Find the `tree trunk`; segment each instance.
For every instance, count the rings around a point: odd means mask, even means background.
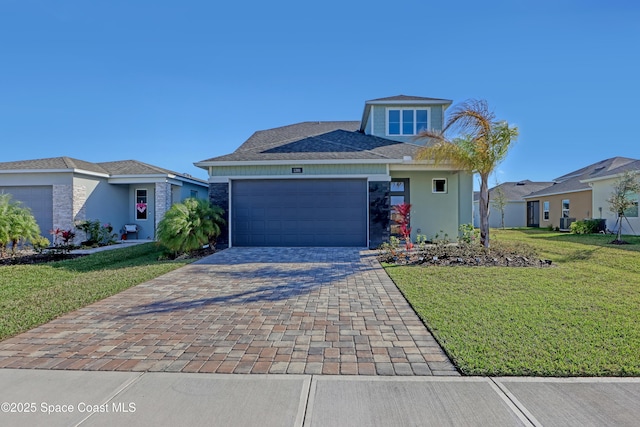
[[[620,212],[618,219],[618,225],[617,236],[616,241],[619,242],[621,241],[621,237],[622,225],[623,214],[621,213]]]
[[[488,175],[480,174],[481,182],[479,203],[480,223],[480,236],[481,244],[485,247],[489,248],[489,206]]]

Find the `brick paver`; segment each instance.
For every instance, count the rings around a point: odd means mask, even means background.
[[[0,367],[89,370],[296,374],[387,375],[459,375],[450,361],[378,263],[373,252],[349,248],[231,248],[115,295],[0,343]]]

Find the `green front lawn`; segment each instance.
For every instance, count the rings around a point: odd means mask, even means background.
[[[468,375],[606,376],[640,376],[640,238],[625,236],[630,245],[617,246],[606,244],[616,236],[592,235],[573,235],[537,230],[492,230],[492,239],[507,241],[523,241],[535,247],[543,258],[553,260],[554,268],[454,267],[386,266],[386,270],[461,371]]]
[[[0,266],[0,340],[20,333],[74,310],[175,269],[189,263],[191,261],[157,261],[162,250],[153,242],[127,248],[104,251],[80,258],[45,264]]]

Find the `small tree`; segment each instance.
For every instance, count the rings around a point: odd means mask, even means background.
[[[418,152],[416,159],[431,159],[436,165],[447,162],[453,166],[466,171],[479,174],[481,183],[479,201],[480,227],[480,238],[483,245],[488,248],[490,243],[489,234],[489,205],[488,182],[491,174],[497,166],[506,156],[509,149],[518,136],[518,128],[510,125],[505,121],[497,121],[493,112],[490,111],[487,102],[483,100],[470,100],[454,108],[441,131],[426,130],[420,133],[417,138],[427,140],[427,145]],[[459,136],[450,137],[446,134],[453,132]]]
[[[207,243],[213,246],[221,231],[220,226],[226,222],[222,217],[224,211],[219,207],[211,205],[207,200],[189,198],[180,203],[174,204],[166,213],[163,219],[159,222],[157,232],[159,242],[175,255],[186,253],[202,248]]]
[[[622,222],[625,218],[630,227],[631,226],[625,214],[630,208],[637,207],[638,200],[637,198],[640,191],[640,183],[637,179],[638,173],[636,172],[626,171],[620,178],[616,180],[613,186],[613,190],[610,196],[607,200],[610,211],[617,215],[616,223],[617,231],[616,239],[611,243],[624,243],[621,239],[622,227]]]
[[[495,208],[500,211],[501,217],[501,228],[504,229],[505,227],[505,209],[508,201],[504,192],[502,188],[498,186],[494,190],[492,195],[493,197],[491,201],[491,205]]]
[[[11,200],[11,195],[2,193],[0,196],[0,250],[3,254],[10,243],[12,247],[12,253],[14,253],[19,244],[40,237],[40,230],[36,220],[29,209],[21,206],[20,202],[15,202]]]
[[[393,207],[399,217],[395,221],[400,227],[400,234],[405,241],[405,247],[408,251],[413,248],[413,244],[411,241],[410,214],[412,204],[403,203]]]

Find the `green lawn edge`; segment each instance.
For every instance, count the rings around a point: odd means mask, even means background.
[[[158,245],[152,242],[129,247],[104,251],[78,258],[43,264],[0,266],[0,311],[2,315],[0,322],[0,340],[6,339],[48,322],[56,318],[188,264],[195,259],[172,261],[158,261],[162,251]]]
[[[511,376],[640,376],[640,238],[625,236],[630,245],[610,245],[611,235],[576,235],[527,229],[523,230],[492,230],[492,237],[499,240],[525,242],[535,247],[543,258],[553,260],[554,268],[384,266],[385,270],[461,372],[466,375]]]

